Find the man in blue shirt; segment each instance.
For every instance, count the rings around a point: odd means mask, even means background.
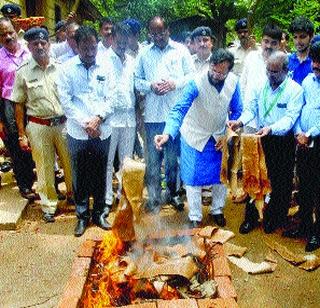
[[[314,27],[311,21],[305,17],[299,16],[293,20],[289,29],[290,32],[293,36],[293,41],[297,52],[291,54],[289,57],[289,76],[298,83],[301,84],[304,79],[308,74],[312,72],[311,65],[311,60],[308,55],[310,43],[314,33]]]
[[[234,58],[231,53],[223,49],[216,49],[212,54],[209,60],[209,68],[196,76],[195,80],[190,82],[184,91],[183,97],[170,111],[163,134],[155,136],[156,147],[160,149],[171,140],[174,140],[181,132],[181,176],[186,188],[189,210],[189,220],[192,227],[198,227],[202,222],[201,191],[203,186],[212,185],[212,202],[210,213],[214,223],[223,227],[226,223],[223,213],[226,194],[226,189],[220,181],[222,137],[225,132],[226,118],[234,120],[240,116],[242,109],[242,104],[239,85],[237,76],[230,72],[234,63]]]
[[[312,68],[314,73],[310,73],[304,80],[302,84],[304,92],[304,105],[300,116],[295,127],[296,139],[298,144],[297,161],[297,170],[300,182],[299,197],[299,205],[300,207],[299,214],[301,221],[298,226],[285,232],[284,235],[292,238],[299,237],[307,237],[307,244],[305,249],[307,252],[312,251],[320,247],[320,210],[319,206],[320,176],[320,84],[320,41],[310,47],[309,55],[312,60]],[[314,206],[316,209],[316,222],[313,222],[313,214]]]
[[[264,212],[263,226],[266,233],[271,233],[281,226],[285,223],[291,197],[293,170],[295,154],[295,144],[292,129],[300,113],[303,103],[303,92],[301,86],[294,81],[287,77],[288,69],[288,61],[287,56],[284,52],[277,51],[270,56],[267,62],[267,74],[268,80],[264,85],[261,90],[258,90],[254,97],[237,121],[230,121],[226,124],[233,130],[248,123],[255,117],[257,117],[259,130],[256,134],[261,136],[268,172],[268,176],[270,180],[272,189],[270,200],[267,208]]]
[[[105,206],[106,174],[107,161],[111,132],[111,128],[108,120],[112,113],[112,108],[106,101],[106,87],[108,69],[101,62],[102,59],[96,57],[98,46],[98,36],[95,30],[90,27],[82,26],[75,32],[75,39],[77,43],[79,54],[68,61],[62,69],[57,82],[58,89],[63,109],[67,118],[67,122],[68,144],[71,156],[74,194],[76,206],[76,212],[78,220],[74,233],[75,236],[81,236],[85,231],[90,219],[89,202],[90,194],[94,198],[92,219],[95,224],[104,229],[111,228],[105,219],[109,212],[109,208]]]

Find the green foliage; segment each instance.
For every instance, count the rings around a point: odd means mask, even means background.
[[[288,29],[291,22],[294,17],[301,15],[308,17],[313,21],[316,27],[320,27],[320,19],[319,15],[320,9],[320,1],[316,0],[276,0],[272,1],[260,0],[90,0],[103,15],[112,17],[116,20],[121,20],[128,17],[137,18],[146,26],[150,18],[156,15],[164,16],[168,22],[188,17],[195,16],[203,17],[208,20],[220,40],[225,41],[227,34],[228,36],[227,41],[235,39],[234,26],[236,20],[244,17],[248,17],[255,34],[259,40],[261,36],[261,32],[264,25],[270,22],[276,23],[284,29]]]

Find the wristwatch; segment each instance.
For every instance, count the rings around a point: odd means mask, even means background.
[[[106,121],[105,120],[105,118],[100,115],[97,115],[97,116],[101,121],[102,122]]]

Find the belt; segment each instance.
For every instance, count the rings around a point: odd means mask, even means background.
[[[48,119],[45,119],[32,116],[28,116],[28,121],[36,123],[41,125],[52,126],[56,126],[62,124],[66,121],[66,117],[65,116],[61,116]]]

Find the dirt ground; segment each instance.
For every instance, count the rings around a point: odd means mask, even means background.
[[[41,211],[38,204],[29,204],[20,228],[16,231],[0,231],[0,307],[56,307],[61,296],[71,270],[71,266],[79,246],[85,239],[103,231],[93,226],[89,228],[83,237],[77,239],[72,235],[76,219],[72,208],[62,208],[54,224],[45,224],[41,219]],[[231,264],[233,282],[237,292],[239,307],[319,307],[320,299],[320,269],[313,272],[306,272],[291,265],[274,253],[278,266],[274,273],[253,276],[246,273]],[[295,240],[289,240],[282,237],[280,232],[270,235],[265,235],[260,228],[247,235],[238,234],[238,228],[243,218],[244,205],[234,205],[229,202],[226,207],[227,229],[232,230],[237,236],[229,242],[243,246],[248,247],[247,257],[254,262],[261,262],[269,251],[265,243],[265,239],[282,243],[295,253],[304,253],[304,242]],[[187,211],[179,213],[169,208],[161,211],[160,215],[149,215],[144,217],[141,224],[137,228],[139,236],[167,228],[186,228],[187,216]],[[205,218],[209,207],[204,207]]]

